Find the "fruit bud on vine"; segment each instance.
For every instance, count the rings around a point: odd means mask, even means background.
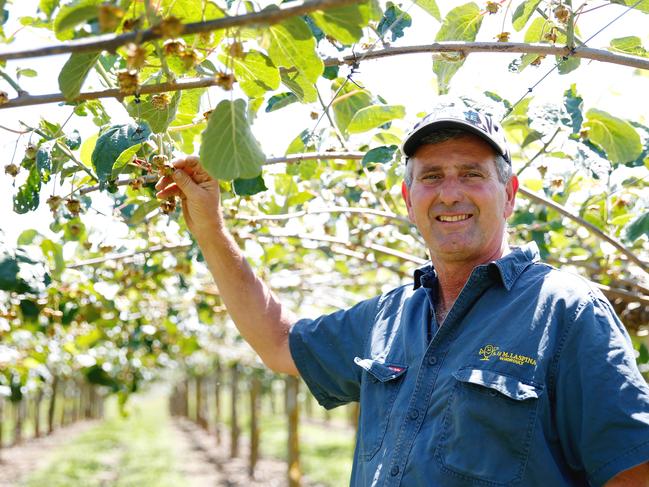
[[[20,168],[19,166],[13,163],[4,166],[4,172],[14,178],[19,174]]]
[[[138,190],[141,189],[144,183],[144,179],[141,177],[139,177],[134,179],[129,182],[129,186],[134,190]]]
[[[564,25],[568,23],[571,13],[569,8],[565,4],[560,4],[555,8],[553,12],[557,20]]]
[[[185,49],[186,45],[183,39],[167,39],[163,44],[163,52],[167,55],[178,55]]]
[[[170,103],[170,99],[167,93],[162,93],[160,94],[156,94],[151,97],[151,104],[155,110],[164,110],[168,107]]]
[[[214,39],[213,32],[200,32],[198,35],[199,41],[204,45],[211,45]]]
[[[119,7],[108,3],[104,3],[99,6],[98,20],[101,32],[112,32],[118,27],[124,15],[124,11]]]
[[[7,93],[3,91],[0,91],[0,105],[2,105],[8,103],[9,99],[9,97]]]
[[[190,69],[196,65],[199,61],[199,56],[196,50],[192,49],[185,49],[179,53],[179,57],[183,64],[186,69]]]
[[[140,28],[142,23],[142,18],[140,17],[136,17],[138,18],[125,19],[122,25],[124,31],[127,32],[139,29]]]
[[[545,57],[545,55],[538,55],[534,60],[530,62],[530,65],[535,66],[540,66],[540,65],[542,61]]]
[[[117,76],[119,87],[120,93],[127,95],[132,95],[136,93],[139,83],[138,75],[137,71],[133,70],[128,70],[124,69],[117,72]]]
[[[312,111],[310,114],[310,118],[313,120],[317,120],[319,117],[319,116],[318,112]]]
[[[75,223],[68,225],[68,229],[71,235],[76,237],[80,235],[82,230],[82,226],[76,223]]]
[[[154,32],[159,34],[165,38],[175,38],[180,36],[184,30],[184,26],[179,18],[173,16],[169,16],[161,21],[160,23],[153,27]]]
[[[508,42],[510,38],[510,32],[502,32],[496,35],[497,42]]]
[[[79,200],[75,198],[68,198],[66,201],[66,207],[69,212],[74,216],[78,216],[81,210],[81,205]]]
[[[557,40],[557,28],[553,26],[548,32],[544,34],[544,39],[554,44]]]
[[[174,171],[174,167],[170,164],[164,164],[164,165],[160,167],[159,171],[158,171],[160,176],[164,176],[171,177]]]
[[[216,85],[220,87],[226,91],[231,91],[234,83],[236,80],[233,74],[229,73],[221,72],[216,73]]]
[[[126,59],[127,65],[129,69],[136,70],[142,68],[145,64],[147,53],[146,49],[140,45],[133,43],[131,43],[126,46],[126,53],[127,57]]]
[[[208,120],[213,111],[214,110],[208,110],[203,113],[203,118],[206,120]]]
[[[244,51],[243,45],[240,41],[235,41],[228,46],[228,51],[231,57],[236,58],[243,58],[245,54]]]
[[[30,143],[26,146],[25,153],[25,157],[31,160],[35,158],[38,151],[38,146],[34,144]]]
[[[56,213],[59,208],[62,201],[62,197],[55,195],[51,195],[46,201],[47,205],[49,206],[50,210],[52,213]]]
[[[500,4],[496,2],[492,1],[488,1],[486,5],[486,11],[490,14],[497,14],[500,8]]]
[[[151,160],[151,164],[154,170],[160,171],[164,165],[168,164],[168,158],[164,155],[157,154],[157,155],[152,156]]]
[[[175,211],[176,207],[176,202],[174,198],[170,198],[166,200],[161,202],[160,207],[162,212],[167,215]]]

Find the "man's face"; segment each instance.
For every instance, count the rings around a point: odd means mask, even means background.
[[[410,159],[413,178],[410,188],[404,187],[403,193],[410,219],[417,227],[427,244],[435,264],[458,262],[477,265],[499,257],[503,247],[503,237],[506,219],[512,214],[518,182],[514,176],[507,184],[501,183],[498,178],[493,147],[479,137],[470,134],[431,145],[421,145]]]

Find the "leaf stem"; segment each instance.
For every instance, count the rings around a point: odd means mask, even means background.
[[[27,95],[27,92],[20,87],[20,85],[7,74],[2,70],[0,70],[0,76],[16,91],[19,97],[26,95]]]

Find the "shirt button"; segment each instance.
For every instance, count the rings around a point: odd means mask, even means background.
[[[397,476],[399,472],[399,467],[396,465],[391,468],[390,473],[393,476]]]
[[[419,411],[415,409],[415,410],[410,411],[409,416],[410,419],[413,420],[417,419],[419,415]]]
[[[434,356],[430,356],[428,359],[428,364],[432,366],[434,366],[437,362],[437,358]]]

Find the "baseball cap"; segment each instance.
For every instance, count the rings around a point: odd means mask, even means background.
[[[406,157],[411,157],[421,143],[422,138],[442,128],[459,128],[479,136],[492,146],[498,154],[502,156],[511,166],[511,157],[503,129],[499,122],[490,116],[466,105],[462,100],[455,100],[449,101],[445,100],[433,111],[428,114],[416,124],[412,128],[403,141],[401,151]]]

